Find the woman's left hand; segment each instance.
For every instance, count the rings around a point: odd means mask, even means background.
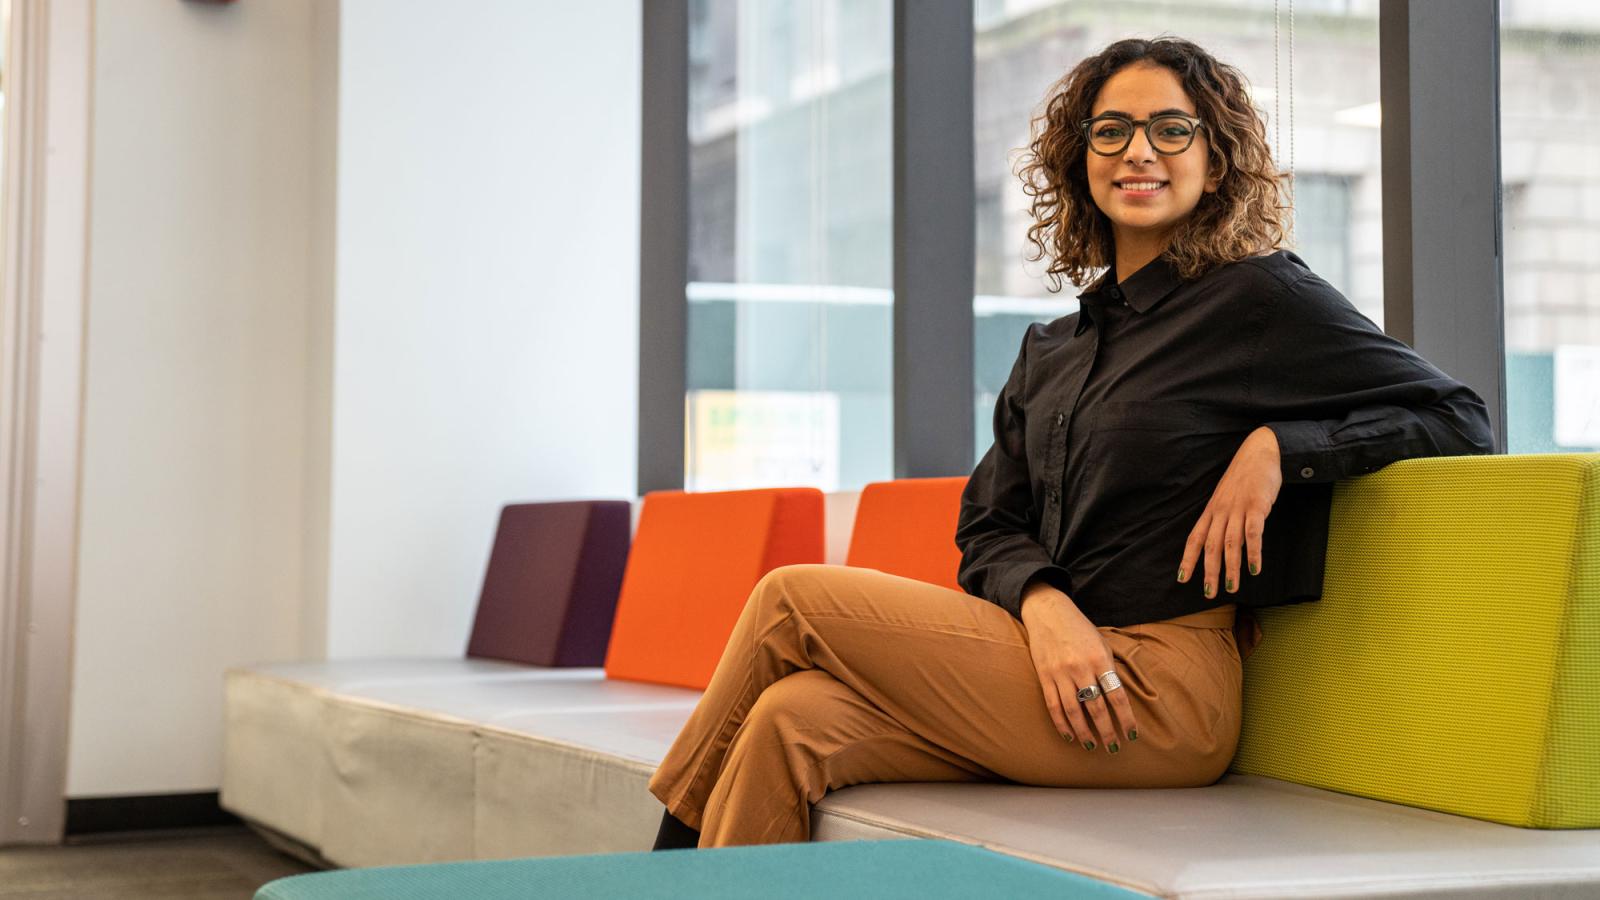
[[[1259,574],[1262,562],[1261,547],[1264,522],[1281,488],[1282,480],[1279,446],[1275,434],[1263,425],[1252,431],[1239,448],[1186,542],[1179,568],[1178,581],[1186,583],[1192,578],[1201,553],[1204,552],[1204,595],[1209,598],[1216,597],[1219,576],[1225,578],[1224,590],[1235,593],[1240,583],[1241,544],[1251,575]]]

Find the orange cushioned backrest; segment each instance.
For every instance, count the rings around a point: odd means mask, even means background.
[[[956,576],[961,556],[954,539],[962,492],[967,482],[967,477],[901,479],[868,484],[861,493],[845,564],[870,568],[958,590]]]
[[[823,562],[823,495],[816,489],[765,489],[706,493],[656,492],[646,495],[626,568],[605,663],[606,677],[705,689],[752,588],[768,570],[784,565]]]

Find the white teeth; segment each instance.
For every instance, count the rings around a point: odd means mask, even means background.
[[[1155,190],[1162,186],[1160,182],[1145,182],[1141,183],[1127,182],[1123,182],[1121,186],[1126,190],[1145,191]]]

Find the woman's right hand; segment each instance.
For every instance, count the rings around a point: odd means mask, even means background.
[[[1063,592],[1043,582],[1032,582],[1025,591],[1021,611],[1030,651],[1052,720],[1064,739],[1081,741],[1088,750],[1100,745],[1113,754],[1120,749],[1120,734],[1136,740],[1137,726],[1124,688],[1116,690],[1083,704],[1076,699],[1078,689],[1099,683],[1099,674],[1116,670],[1111,651],[1098,630]]]

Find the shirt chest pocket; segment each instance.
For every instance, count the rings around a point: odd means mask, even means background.
[[[1107,401],[1099,404],[1092,416],[1086,463],[1091,467],[1089,482],[1099,484],[1098,498],[1107,505],[1101,508],[1128,522],[1166,518],[1176,513],[1187,495],[1191,493],[1200,467],[1196,459],[1201,429],[1195,406],[1184,401]]]

